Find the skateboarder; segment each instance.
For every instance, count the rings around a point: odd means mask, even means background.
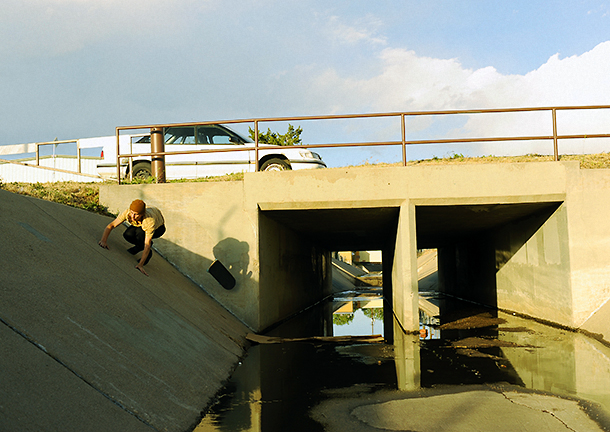
[[[141,199],[136,199],[131,203],[130,207],[121,213],[114,221],[107,225],[104,231],[101,240],[97,243],[103,248],[108,249],[107,240],[112,230],[126,220],[130,225],[125,231],[123,235],[128,242],[135,245],[127,251],[134,255],[141,251],[142,255],[136,267],[139,271],[148,276],[147,272],[143,268],[149,261],[152,256],[152,239],[162,236],[166,230],[164,223],[164,218],[160,210],[154,207],[146,207],[146,205]]]

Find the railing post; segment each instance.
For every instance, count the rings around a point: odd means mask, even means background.
[[[40,158],[40,154],[39,147],[40,149],[40,144],[36,143],[36,166],[39,166]]]
[[[552,109],[553,132],[554,156],[554,160],[559,162],[558,141],[558,132],[557,125],[556,108]]]
[[[133,181],[133,157],[129,157],[128,166],[129,164],[128,170],[129,168],[129,178],[130,182]],[[133,138],[130,136],[129,140],[130,144],[129,150],[129,154],[133,154]]]
[[[163,155],[157,156],[159,155],[154,154],[151,159],[152,159],[151,167],[152,169],[152,175],[157,178],[157,183],[166,183],[165,168],[165,156]],[[165,151],[164,147],[164,143],[163,128],[153,127],[155,128],[151,128],[151,153],[161,153]]]
[[[402,148],[402,152],[403,166],[407,166],[407,162],[406,141],[406,130],[405,119],[405,115],[403,112],[401,115],[401,126]]]
[[[81,171],[81,155],[80,140],[78,140],[76,141],[77,151],[77,171],[80,175]]]
[[[116,163],[117,175],[117,179],[119,186],[121,183],[121,178],[120,159],[120,147],[119,142],[120,144],[119,137],[119,130],[120,129],[116,128]]]
[[[259,162],[258,151],[259,149],[258,144],[259,136],[258,121],[256,120],[254,121],[255,141],[255,172],[259,171]]]

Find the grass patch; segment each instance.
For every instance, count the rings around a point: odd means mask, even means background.
[[[99,185],[95,183],[64,182],[46,183],[28,183],[14,182],[8,183],[0,182],[0,188],[12,192],[62,204],[108,216],[112,216],[105,207],[99,204]]]
[[[16,182],[4,183],[0,178],[0,188],[12,192],[62,204],[81,209],[108,216],[115,216],[108,211],[107,207],[103,206],[99,203],[99,183],[93,183],[66,182],[44,183],[32,183]],[[172,180],[167,183],[202,182],[238,181],[244,178],[244,173],[238,173],[221,176],[201,178],[193,180]],[[125,182],[122,184],[151,184],[156,182],[155,178],[149,179],[135,179],[131,182]]]
[[[532,154],[517,156],[492,156],[468,157],[461,154],[453,154],[453,155],[441,158],[435,157],[428,159],[407,162],[407,166],[438,165],[460,164],[467,163],[509,163],[532,162],[539,162],[554,161],[553,156]],[[610,153],[600,153],[598,154],[574,155],[560,155],[560,161],[579,161],[581,169],[605,169],[610,168]],[[364,164],[351,167],[372,167],[395,166],[402,166],[402,162],[394,163],[373,163],[365,162]]]

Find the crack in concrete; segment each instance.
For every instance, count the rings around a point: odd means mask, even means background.
[[[553,412],[545,409],[537,409],[526,404],[520,403],[512,399],[504,392],[500,392],[510,403],[524,407],[534,411],[537,411],[551,415],[553,418],[557,420],[567,428],[565,429],[571,430],[569,431],[577,432],[576,430],[572,428],[564,421]]]
[[[43,345],[39,343],[31,336],[9,323],[4,318],[0,317],[0,322],[12,331],[24,339],[67,370],[88,386],[121,409],[122,410],[131,415],[153,430],[159,432],[159,430],[140,416],[123,405],[118,401],[112,398],[111,396],[95,386],[76,371],[56,356],[48,351]]]

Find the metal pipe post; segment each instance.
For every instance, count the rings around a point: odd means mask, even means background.
[[[554,159],[555,161],[559,161],[558,140],[558,133],[557,122],[556,109],[553,108],[552,111],[553,134],[554,154]]]
[[[151,166],[152,170],[152,175],[157,178],[157,183],[166,183],[165,170],[165,155],[158,156],[153,154]],[[151,130],[151,153],[162,153],[165,151],[164,147],[164,143],[163,128],[153,127]]]

